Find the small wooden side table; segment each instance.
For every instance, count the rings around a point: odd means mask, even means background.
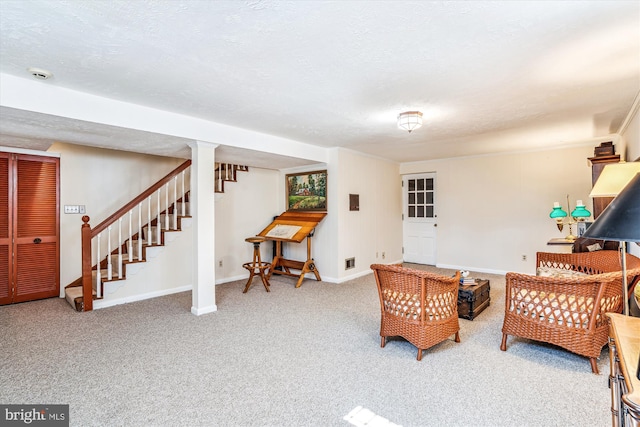
[[[640,319],[615,313],[607,313],[610,323],[609,349],[610,355],[610,377],[612,426],[640,426],[640,379],[638,375],[640,352]]]
[[[260,243],[266,241],[265,237],[257,236],[246,238],[245,241],[253,244],[253,261],[243,264],[243,267],[250,271],[250,275],[243,291],[245,294],[249,289],[253,279],[256,274],[260,276],[267,292],[270,292],[270,285],[264,272],[271,267],[271,263],[261,261],[260,248]]]

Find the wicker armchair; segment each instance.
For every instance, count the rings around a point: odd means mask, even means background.
[[[423,350],[443,341],[455,333],[455,341],[460,343],[457,304],[457,299],[460,274],[458,271],[454,277],[442,276],[424,271],[406,268],[399,265],[388,265],[374,264],[370,266],[374,272],[379,294],[381,310],[381,325],[380,329],[381,347],[385,347],[387,336],[401,336],[418,348],[417,361],[421,360]]]
[[[535,276],[509,272],[506,276],[505,309],[501,350],[506,351],[507,336],[512,335],[553,344],[575,353],[589,358],[593,373],[598,373],[596,358],[600,355],[602,348],[608,341],[608,322],[604,313],[609,312],[621,313],[623,305],[622,273],[619,253],[614,250],[565,254],[537,252],[537,269],[555,269],[554,277]],[[640,276],[640,259],[627,254],[627,275],[630,284]],[[569,275],[573,272],[586,273],[583,275]]]

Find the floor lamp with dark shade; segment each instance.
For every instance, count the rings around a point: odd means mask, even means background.
[[[628,316],[629,310],[629,301],[627,277],[626,262],[626,242],[640,242],[640,173],[637,173],[620,192],[586,231],[582,236],[587,238],[611,240],[621,242],[622,254],[623,288],[624,294],[624,314]]]

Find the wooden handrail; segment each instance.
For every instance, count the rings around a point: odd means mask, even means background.
[[[174,177],[191,165],[191,160],[187,160],[175,169],[131,201],[104,220],[98,225],[92,229],[91,234],[92,239],[114,222],[151,195]]]
[[[82,278],[83,300],[83,311],[92,311],[93,307],[92,273],[91,272],[92,268],[91,261],[91,229],[89,224],[90,218],[86,215],[82,217],[83,224],[81,228],[81,239],[82,261]]]

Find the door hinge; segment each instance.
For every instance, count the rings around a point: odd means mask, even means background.
[[[401,187],[404,187],[404,181],[401,181]]]
[[[404,220],[404,212],[402,215],[402,220]]]
[[[404,254],[404,247],[402,247],[402,254]]]

